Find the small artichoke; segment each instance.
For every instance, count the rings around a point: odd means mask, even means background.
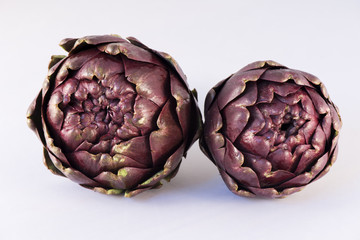
[[[133,37],[126,39],[113,35],[89,36],[77,39],[65,39],[59,44],[68,52],[68,56],[53,56],[49,66],[49,72],[42,89],[29,108],[27,116],[29,126],[42,141],[45,165],[55,174],[67,177],[84,187],[108,194],[121,194],[132,196],[149,189],[160,187],[162,179],[170,180],[177,172],[183,156],[198,137],[201,124],[201,118],[194,92],[190,91],[186,82],[186,78],[179,66],[168,54],[150,49]]]
[[[217,167],[227,187],[234,193],[243,196],[256,196],[270,198],[278,198],[300,191],[303,187],[327,173],[337,157],[339,131],[341,127],[341,121],[338,110],[329,97],[324,85],[315,76],[301,71],[290,69],[273,61],[259,61],[248,65],[226,79],[222,81],[208,92],[205,103],[205,113],[204,133],[200,140],[200,148]]]

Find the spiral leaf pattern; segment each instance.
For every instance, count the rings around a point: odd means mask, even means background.
[[[324,175],[335,161],[337,154],[339,133],[341,126],[341,122],[338,110],[329,97],[324,85],[315,76],[301,71],[290,69],[273,61],[260,61],[248,65],[220,83],[210,90],[206,98],[204,132],[200,142],[202,150],[217,166],[223,179],[230,190],[236,194],[243,196],[256,196],[274,198],[282,197],[298,191],[308,184]]]
[[[175,61],[167,54],[150,49],[133,37],[126,39],[112,35],[90,36],[77,39],[65,39],[59,44],[69,52],[68,56],[53,56],[49,66],[49,72],[41,91],[30,107],[28,113],[28,124],[39,136],[44,146],[44,162],[53,173],[67,177],[85,187],[107,194],[118,194],[122,193],[126,196],[132,196],[148,189],[159,187],[162,179],[169,179],[175,175],[183,157],[191,145],[198,137],[201,124],[201,118],[196,99],[188,87],[185,76]]]

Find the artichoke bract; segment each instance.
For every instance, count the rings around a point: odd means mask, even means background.
[[[327,173],[337,157],[339,131],[341,127],[341,121],[338,110],[331,100],[324,86],[317,77],[301,71],[290,69],[273,61],[259,61],[248,65],[221,82],[211,89],[207,95],[205,103],[205,114],[204,133],[200,140],[200,148],[217,167],[226,185],[233,193],[243,196],[256,196],[268,198],[278,198],[300,191],[303,187]]]
[[[42,89],[29,108],[27,116],[28,124],[42,140],[45,165],[55,174],[67,177],[84,187],[108,194],[121,194],[132,196],[149,189],[161,186],[161,179],[170,180],[177,172],[183,156],[198,137],[201,126],[201,116],[197,104],[196,93],[189,90],[184,74],[174,59],[167,54],[150,49],[133,37],[125,39],[115,35],[105,35],[103,36],[89,36],[77,39],[65,39],[59,44],[68,52],[68,56],[53,56],[49,66],[49,72]]]

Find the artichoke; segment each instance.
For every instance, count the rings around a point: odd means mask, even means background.
[[[204,132],[200,140],[200,148],[217,167],[226,185],[233,193],[243,196],[255,196],[269,198],[280,198],[298,191],[308,184],[326,174],[337,158],[339,131],[341,127],[341,121],[338,110],[330,99],[325,87],[317,77],[301,71],[290,69],[273,61],[258,61],[248,65],[226,79],[220,82],[208,92],[205,102],[205,114]]]
[[[185,76],[175,60],[165,53],[150,49],[133,37],[126,39],[114,35],[88,36],[77,39],[63,39],[59,45],[68,52],[68,56],[53,56],[49,66],[49,72],[42,89],[29,108],[27,118],[29,127],[37,134],[43,144],[44,164],[55,174],[64,176],[87,188],[106,194],[123,194],[130,197],[149,189],[161,186],[161,179],[170,180],[178,171],[182,158],[193,143],[198,138],[201,125],[201,116],[197,104],[196,93],[189,90]]]

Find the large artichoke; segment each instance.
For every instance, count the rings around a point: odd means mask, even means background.
[[[39,94],[29,108],[27,116],[30,128],[34,130],[44,145],[44,162],[53,173],[67,177],[85,187],[102,193],[113,194],[123,193],[128,197],[152,188],[159,187],[162,179],[169,179],[175,176],[183,156],[198,137],[201,123],[201,117],[194,94],[189,90],[183,72],[174,60],[167,54],[150,49],[131,36],[127,41],[119,36],[107,35],[105,36],[89,36],[77,39],[65,39],[59,44],[68,52],[68,56],[53,56],[49,66],[49,73]]]
[[[205,103],[205,115],[204,132],[200,142],[203,152],[216,164],[225,183],[232,192],[238,195],[276,198],[285,196],[300,190],[306,185],[326,174],[336,159],[338,147],[338,139],[341,122],[338,110],[330,99],[324,86],[319,79],[312,75],[301,71],[290,69],[272,61],[259,61],[248,65],[226,79],[222,81],[209,91]]]

